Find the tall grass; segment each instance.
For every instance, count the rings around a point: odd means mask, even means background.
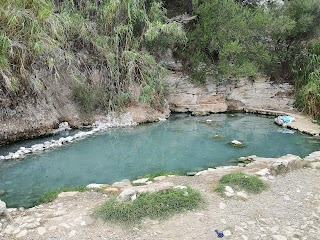
[[[316,119],[320,119],[320,38],[310,43],[308,47],[308,51],[302,62],[299,66],[299,68],[296,72],[296,88],[297,90],[296,105],[298,108]]]
[[[187,190],[171,189],[155,193],[144,193],[138,196],[138,198],[134,201],[119,202],[114,198],[109,199],[101,206],[95,210],[95,215],[103,220],[128,225],[139,223],[143,218],[160,219],[166,218],[174,214],[197,208],[203,204],[203,200],[200,193],[190,188],[185,189]]]
[[[0,77],[3,81],[7,91],[16,91],[22,87],[27,88],[32,91],[40,91],[46,80],[31,76],[37,75],[37,70],[47,68],[53,79],[60,80],[60,71],[66,71],[74,79],[76,84],[75,99],[83,104],[83,91],[79,91],[80,87],[89,94],[98,95],[99,100],[91,103],[92,107],[85,106],[86,111],[92,109],[101,108],[105,110],[117,110],[123,106],[131,100],[129,85],[138,84],[141,90],[140,101],[144,101],[155,107],[162,107],[164,88],[162,82],[164,71],[148,51],[159,42],[162,47],[172,46],[176,41],[185,41],[185,34],[181,24],[173,22],[166,18],[166,11],[158,1],[134,0],[75,1],[69,0],[60,1],[48,0],[0,0]],[[98,77],[93,76],[98,72]]]

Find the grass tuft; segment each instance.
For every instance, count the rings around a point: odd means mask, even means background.
[[[220,193],[221,193],[222,195],[225,190],[225,186],[229,186],[238,191],[243,190],[250,193],[260,193],[268,188],[268,185],[261,180],[261,179],[256,176],[251,176],[241,172],[235,172],[237,173],[232,173],[224,175],[219,181],[219,185],[218,186],[215,190]]]
[[[138,224],[142,219],[147,217],[151,219],[162,219],[184,211],[194,209],[200,206],[203,201],[199,192],[195,191],[188,187],[186,190],[174,189],[167,190],[155,193],[146,193],[139,195],[135,201],[118,202],[115,197],[112,198],[107,201],[101,206],[95,210],[95,216],[96,216],[104,220],[127,225]],[[189,193],[186,195],[186,191]]]

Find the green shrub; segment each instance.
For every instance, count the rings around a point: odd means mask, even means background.
[[[235,172],[237,173],[232,173],[224,175],[219,181],[219,185],[216,189],[217,192],[222,193],[225,191],[225,186],[229,186],[239,191],[243,190],[249,193],[259,193],[267,189],[268,187],[269,186],[256,176],[251,176],[241,172]]]
[[[187,188],[188,195],[185,194],[185,190],[172,189],[156,193],[140,194],[137,199],[133,201],[119,202],[114,198],[109,199],[100,207],[95,210],[95,215],[104,220],[118,223],[129,224],[133,224],[141,222],[142,219],[147,217],[153,219],[166,218],[174,214],[187,210],[191,210],[200,206],[203,201],[199,193],[189,188]]]
[[[196,82],[203,83],[207,76],[212,76],[214,80],[218,81],[232,77],[252,77],[256,76],[261,65],[265,62],[271,60],[263,44],[265,34],[269,19],[267,14],[259,7],[253,8],[249,8],[232,0],[205,0],[203,1],[193,1],[194,15],[198,15],[198,20],[188,34],[189,41],[187,47],[189,48],[186,52],[185,60],[190,64],[191,75]]]

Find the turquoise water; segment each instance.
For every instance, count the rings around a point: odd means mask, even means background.
[[[168,121],[142,125],[130,128],[112,129],[107,131],[53,150],[34,155],[30,155],[23,159],[0,162],[0,198],[6,202],[8,206],[13,207],[21,206],[30,207],[39,196],[48,191],[63,186],[86,185],[92,183],[111,183],[125,179],[130,179],[150,173],[162,171],[175,171],[183,173],[190,171],[198,171],[204,168],[226,165],[232,165],[231,160],[241,156],[255,155],[269,157],[278,157],[290,153],[303,156],[320,149],[320,142],[306,135],[296,132],[292,134],[286,134],[279,131],[283,130],[274,124],[272,118],[265,117],[248,114],[237,114],[233,115],[219,114],[202,117],[192,117],[188,115],[172,115]],[[17,150],[20,146],[33,144],[37,141],[44,142],[49,138],[22,142],[8,146],[0,147],[0,155],[10,151]],[[247,148],[234,148],[226,144],[235,139],[241,141],[246,144]],[[211,137],[218,134],[224,139],[215,140]],[[213,119],[212,124],[206,124],[205,119]]]

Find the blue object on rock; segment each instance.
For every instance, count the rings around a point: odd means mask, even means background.
[[[217,234],[218,238],[223,238],[224,236],[223,232],[219,231],[220,230],[215,230],[215,231]]]

